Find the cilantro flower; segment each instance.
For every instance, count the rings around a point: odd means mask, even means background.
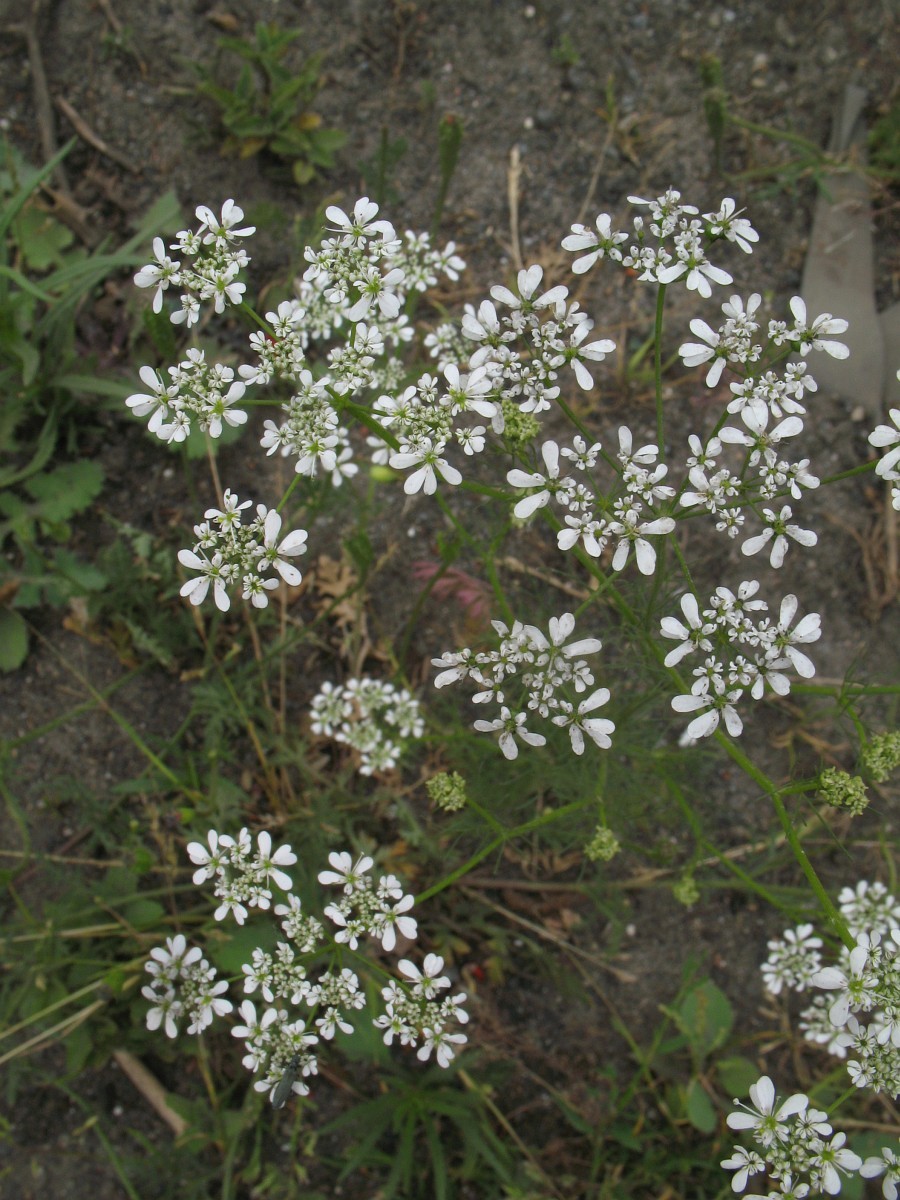
[[[776,569],[781,568],[789,546],[788,537],[807,547],[817,544],[817,534],[813,531],[803,529],[795,524],[790,523],[792,512],[791,506],[783,506],[778,515],[771,509],[763,509],[767,523],[766,527],[761,533],[746,540],[742,545],[742,553],[748,556],[756,554],[771,542],[770,565]]]
[[[157,262],[144,266],[134,277],[134,283],[141,288],[156,287],[152,307],[154,313],[160,313],[163,305],[163,294],[170,284],[177,284],[181,282],[179,270],[181,264],[168,256],[162,238],[156,236],[153,240],[153,250]]]
[[[518,738],[530,745],[537,747],[545,745],[546,740],[542,735],[531,732],[524,728],[528,714],[520,712],[513,715],[508,707],[502,705],[500,716],[492,721],[478,720],[474,722],[474,728],[480,732],[499,732],[499,746],[505,758],[513,761],[518,755],[518,746],[515,739]]]
[[[888,1147],[883,1147],[880,1156],[873,1156],[866,1159],[858,1170],[862,1177],[869,1179],[884,1176],[882,1191],[885,1200],[897,1200],[900,1181],[900,1154]]]
[[[520,519],[525,519],[541,508],[547,505],[552,497],[558,497],[561,504],[567,505],[575,482],[569,477],[560,478],[559,447],[555,441],[549,440],[542,444],[541,453],[546,469],[546,475],[539,472],[528,472],[515,468],[507,472],[507,481],[513,486],[519,488],[528,488],[537,487],[541,489],[523,498],[516,503],[513,510],[515,516]]]
[[[883,479],[892,480],[900,477],[900,408],[892,408],[889,413],[896,429],[886,424],[880,425],[869,435],[868,440],[871,445],[878,448],[893,447],[881,457],[875,468],[877,474]]]
[[[727,1125],[732,1129],[753,1131],[754,1140],[764,1147],[769,1147],[776,1141],[786,1142],[789,1137],[789,1130],[786,1123],[790,1117],[805,1111],[809,1103],[808,1097],[802,1093],[794,1094],[776,1108],[777,1100],[774,1085],[769,1077],[763,1075],[749,1090],[752,1106],[735,1100],[734,1103],[744,1110],[730,1113],[727,1118]]]

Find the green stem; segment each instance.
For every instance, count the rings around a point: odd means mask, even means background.
[[[417,904],[427,901],[453,884],[470,872],[485,858],[509,841],[564,818],[596,802],[595,796],[590,797],[550,810],[527,822],[503,832],[437,883],[416,897]]]
[[[772,801],[788,843],[834,930],[848,948],[853,949],[856,943],[849,930],[843,917],[832,901],[808,857],[783,802],[780,791],[764,772],[757,768],[740,748],[718,729],[714,735],[731,758],[760,788]]]
[[[657,441],[660,463],[664,462],[665,457],[664,440],[664,420],[662,382],[662,336],[664,308],[666,285],[660,284],[658,288],[656,310],[654,340],[655,338],[654,354],[655,400],[657,424]]]

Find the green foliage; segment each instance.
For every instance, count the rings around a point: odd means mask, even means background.
[[[551,51],[551,59],[564,70],[579,66],[582,60],[576,44],[571,35],[563,32],[558,42]]]
[[[777,160],[752,165],[736,173],[731,172],[727,175],[732,182],[757,181],[772,181],[769,185],[758,190],[756,194],[759,199],[784,191],[793,196],[804,182],[811,180],[817,188],[826,191],[826,177],[835,170],[855,169],[844,156],[830,155],[820,146],[790,129],[784,129],[748,120],[732,109],[721,61],[713,54],[704,54],[700,60],[699,71],[703,88],[703,108],[713,147],[713,163],[716,170],[723,170],[725,136],[729,128],[739,129],[762,138],[764,142],[785,147],[788,153]]]
[[[449,187],[457,166],[463,135],[463,126],[459,118],[452,114],[447,114],[441,120],[438,130],[438,151],[440,182],[432,224],[432,235],[435,236],[440,224]]]
[[[365,185],[366,193],[380,206],[387,204],[396,204],[399,200],[399,194],[391,183],[392,174],[407,151],[408,143],[402,136],[391,140],[387,126],[382,126],[377,149],[373,155],[360,163],[360,169]]]
[[[900,94],[896,94],[889,106],[874,123],[869,133],[868,141],[871,170],[889,183],[896,186],[900,181]]]
[[[220,38],[219,47],[244,61],[233,89],[218,83],[212,70],[203,65],[193,64],[201,77],[196,90],[217,105],[221,124],[226,134],[223,151],[246,159],[264,150],[290,163],[294,180],[300,186],[307,184],[319,173],[334,166],[334,154],[346,143],[346,134],[340,130],[323,128],[321,117],[310,108],[321,87],[322,54],[311,55],[299,66],[287,66],[283,61],[290,47],[302,35],[299,30],[285,31],[258,21],[252,42],[234,38]]]
[[[73,535],[71,520],[90,507],[103,486],[103,469],[92,460],[57,461],[62,450],[68,459],[77,454],[90,427],[97,397],[123,398],[125,387],[100,377],[78,339],[78,314],[105,278],[140,261],[147,238],[173,222],[177,209],[170,195],[154,207],[135,236],[119,252],[88,251],[74,244],[72,233],[39,205],[39,187],[74,145],[70,142],[45,168],[33,169],[5,142],[0,161],[0,387],[4,396],[0,419],[0,535],[0,601],[16,608],[30,608],[42,603],[61,605],[76,596],[89,595],[106,585],[106,575],[66,548]],[[3,611],[0,669],[9,671],[20,665],[27,652],[26,626],[18,612]]]
[[[435,1068],[406,1073],[392,1065],[382,1069],[392,1082],[383,1094],[357,1105],[324,1128],[322,1136],[352,1127],[355,1135],[347,1150],[340,1179],[371,1165],[389,1169],[380,1190],[386,1200],[398,1195],[407,1200],[425,1199],[446,1200],[451,1194],[448,1152],[460,1161],[456,1172],[462,1180],[484,1179],[486,1172],[494,1185],[483,1194],[492,1194],[499,1183],[512,1182],[512,1163],[508,1150],[491,1129],[479,1089],[463,1089],[455,1079],[455,1072]],[[391,1137],[391,1152],[385,1152],[385,1137]]]

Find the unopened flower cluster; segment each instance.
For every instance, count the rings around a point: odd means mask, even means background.
[[[239,587],[241,597],[260,609],[268,606],[268,592],[279,587],[279,578],[290,585],[301,583],[301,573],[288,559],[306,552],[307,532],[296,529],[282,536],[282,516],[259,503],[254,517],[245,524],[242,516],[252,503],[249,499],[242,501],[229,490],[225,491],[222,509],[212,508],[206,511],[204,522],[193,528],[197,541],[193,548],[180,550],[177,558],[181,564],[197,574],[182,586],[181,593],[195,605],[202,604],[212,584],[215,605],[223,612],[230,608],[232,590]]]
[[[508,760],[517,758],[519,740],[534,747],[545,745],[546,737],[525,727],[531,715],[568,729],[573,752],[583,754],[586,734],[600,748],[609,748],[614,722],[590,715],[608,702],[610,694],[607,688],[594,689],[579,702],[576,697],[589,691],[594,683],[594,675],[582,655],[594,654],[601,649],[600,639],[590,638],[569,642],[576,621],[570,612],[549,621],[549,635],[534,626],[515,621],[509,628],[499,620],[491,622],[500,639],[499,650],[474,652],[469,649],[444,653],[433,665],[443,668],[434,681],[437,688],[468,678],[480,689],[473,697],[474,704],[496,703],[500,708],[499,717],[474,721],[476,731],[497,733],[500,750]],[[517,705],[507,698],[506,689],[513,683],[525,698]]]
[[[855,940],[854,948],[840,947],[837,964],[822,966],[822,941],[809,923],[785,932],[783,938],[768,942],[770,954],[762,969],[766,989],[777,996],[784,988],[798,992],[817,989],[834,995],[814,995],[812,1003],[801,1015],[800,1026],[807,1040],[823,1045],[835,1056],[845,1060],[853,1085],[900,1096],[900,902],[879,882],[861,881],[854,890],[846,886],[839,895],[839,907]]]
[[[368,775],[395,767],[408,741],[421,737],[424,730],[424,721],[420,714],[419,703],[409,691],[388,683],[364,677],[350,679],[343,686],[324,682],[311,704],[311,728],[314,733],[332,737],[335,741],[347,745],[359,755],[359,774]]]
[[[844,1178],[860,1170],[864,1161],[846,1145],[847,1138],[844,1132],[835,1133],[826,1113],[811,1106],[808,1095],[797,1093],[781,1101],[770,1078],[763,1075],[749,1090],[751,1104],[733,1102],[739,1107],[726,1118],[729,1128],[750,1133],[755,1148],[734,1147],[731,1157],[721,1162],[723,1168],[734,1172],[731,1185],[734,1193],[742,1193],[754,1177],[761,1176],[777,1183],[777,1188],[766,1193],[771,1197],[789,1197],[801,1200],[806,1197],[839,1194]]]
[[[742,721],[736,706],[745,695],[759,701],[769,689],[779,695],[789,694],[791,684],[787,672],[795,672],[803,678],[813,677],[816,668],[800,647],[820,639],[820,616],[812,612],[793,625],[798,609],[798,599],[790,594],[781,601],[777,622],[770,619],[767,602],[758,597],[759,585],[754,579],[741,583],[736,594],[724,586],[718,587],[702,612],[693,593],[684,593],[680,604],[684,620],[666,616],[661,623],[661,636],[677,643],[666,655],[664,665],[672,668],[692,657],[703,656],[702,664],[692,669],[691,692],[674,697],[671,703],[675,712],[695,714],[685,730],[685,740],[690,741],[711,735],[722,721],[731,737],[742,733]]]
[[[274,952],[257,947],[242,968],[245,998],[237,1008],[241,1021],[231,1032],[245,1042],[244,1066],[255,1074],[254,1088],[274,1101],[284,1079],[295,1094],[308,1095],[308,1079],[318,1072],[317,1048],[321,1041],[353,1033],[352,1014],[367,1007],[366,991],[355,971],[343,964],[342,953],[357,950],[362,939],[376,940],[384,951],[394,951],[399,936],[411,942],[417,936],[417,923],[410,913],[414,900],[392,874],[372,879],[373,858],[335,851],[329,854],[329,868],[318,875],[320,884],[339,889],[338,896],[322,912],[336,931],[327,935],[325,923],[304,910],[285,869],[298,861],[289,844],[274,849],[269,832],[259,832],[255,843],[245,828],[234,838],[210,830],[206,843],[190,842],[187,853],[197,868],[192,879],[197,886],[213,879],[217,921],[230,915],[242,926],[253,909],[272,912],[281,929]],[[396,1036],[403,1045],[413,1046],[423,1062],[432,1055],[446,1068],[466,1038],[456,1027],[467,1022],[464,993],[439,998],[450,986],[441,957],[429,953],[421,969],[405,958],[398,965],[401,977],[382,989],[385,1010],[371,1020],[389,1045]],[[195,946],[188,949],[183,935],[178,935],[152,951],[147,967],[153,981],[142,992],[153,1004],[147,1015],[147,1026],[176,1038],[185,1019],[188,1033],[199,1033],[212,1023],[214,1016],[231,1012],[233,1004],[221,995],[228,989]],[[314,975],[326,956],[327,968]]]

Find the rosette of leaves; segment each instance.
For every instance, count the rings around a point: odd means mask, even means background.
[[[297,67],[288,67],[283,61],[290,45],[301,35],[299,30],[285,31],[259,21],[252,41],[235,38],[220,38],[219,47],[245,60],[233,89],[219,84],[207,67],[195,65],[200,77],[197,92],[213,101],[220,109],[220,121],[226,135],[222,153],[248,158],[263,151],[290,162],[293,176],[298,185],[308,184],[320,171],[333,168],[335,152],[345,143],[347,135],[342,130],[323,128],[321,116],[312,109],[313,102],[322,85],[322,54],[311,55]]]

